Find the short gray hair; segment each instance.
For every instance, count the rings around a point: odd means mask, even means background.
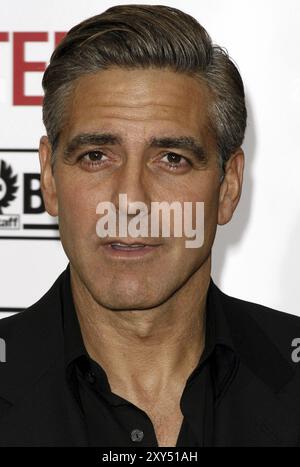
[[[118,66],[126,69],[155,67],[166,68],[198,78],[207,84],[212,96],[209,108],[209,126],[216,141],[219,165],[224,171],[225,163],[233,152],[241,146],[245,134],[247,115],[243,82],[237,67],[229,56],[227,50],[213,43],[207,32],[196,19],[178,9],[162,5],[139,5],[131,4],[111,7],[104,12],[83,21],[72,28],[55,49],[43,77],[42,84],[44,90],[43,111],[43,120],[52,149],[53,160],[59,142],[59,138],[67,117],[67,106],[77,79],[84,75],[96,73],[114,66]]]

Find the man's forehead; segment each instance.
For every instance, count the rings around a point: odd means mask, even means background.
[[[69,140],[77,134],[86,133],[105,127],[110,130],[124,129],[124,132],[149,135],[162,136],[175,132],[179,136],[189,134],[196,136],[201,134],[207,126],[207,93],[201,90],[199,83],[195,81],[196,90],[193,94],[183,91],[182,81],[191,77],[175,73],[156,70],[150,70],[126,71],[128,70],[107,70],[80,78],[77,84],[67,110],[66,126]],[[152,80],[151,72],[155,74],[154,81],[160,76],[159,86],[148,86],[147,79]],[[175,80],[171,86],[169,80],[161,82],[161,78],[170,76]],[[158,128],[162,134],[158,135]],[[172,85],[176,82],[176,88]],[[137,91],[133,83],[138,87]],[[135,78],[139,75],[139,80]],[[135,79],[131,80],[131,75]]]
[[[128,70],[114,67],[114,68],[103,70],[94,74],[85,75],[81,77],[76,81],[72,97],[72,101],[75,105],[77,101],[82,105],[96,105],[97,102],[101,102],[102,106],[131,107],[135,108],[157,106],[178,108],[183,107],[194,107],[198,105],[206,107],[209,96],[208,90],[206,84],[199,79],[188,75],[184,73],[165,69],[140,69]]]
[[[201,147],[207,147],[208,129],[207,107],[206,96],[202,97],[194,94],[184,93],[180,87],[181,81],[189,78],[173,71],[157,70],[125,70],[116,68],[81,77],[77,82],[75,91],[69,102],[65,114],[65,124],[61,136],[65,148],[76,135],[102,133],[108,133],[120,136],[119,140],[133,141],[144,140],[146,145],[151,139],[173,137],[193,137]],[[144,86],[144,78],[152,80],[153,73],[156,81],[157,76],[174,78],[176,85],[176,95],[175,89],[168,80],[166,87],[160,79],[160,88]],[[122,90],[125,85],[126,93],[117,93],[119,83]],[[139,84],[137,93],[133,83]],[[200,85],[195,80],[197,90]]]

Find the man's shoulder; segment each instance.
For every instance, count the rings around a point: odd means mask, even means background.
[[[244,313],[253,318],[259,324],[268,329],[269,327],[283,329],[300,329],[300,316],[295,315],[282,310],[272,308],[257,302],[249,301],[229,295],[219,289],[220,295],[228,313],[236,314],[239,313]]]
[[[59,298],[60,288],[65,272],[64,270],[55,280],[47,291],[35,302],[22,311],[8,317],[0,319],[0,337],[3,337],[28,330],[30,333],[34,331],[36,322],[41,322],[40,317],[41,312],[43,312],[43,319],[46,319],[46,316],[50,315],[55,316],[55,310],[59,304]]]
[[[291,354],[298,338],[300,343],[300,317],[296,315],[280,310],[269,307],[260,303],[249,301],[229,295],[218,289],[219,295],[227,318],[231,325],[233,332],[242,336],[247,336],[252,340],[254,344],[259,341],[262,345],[264,341],[266,345],[271,341],[290,362],[291,360]]]
[[[65,270],[55,281],[50,288],[40,299],[20,313],[0,320],[0,338],[4,340],[5,359],[0,365],[0,415],[2,410],[1,401],[6,400],[5,404],[15,405],[24,400],[24,394],[28,399],[30,390],[40,384],[44,385],[41,394],[51,384],[62,382],[61,373],[63,362],[63,335],[61,305],[61,294]]]

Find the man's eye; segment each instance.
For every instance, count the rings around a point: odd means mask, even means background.
[[[97,168],[105,164],[108,159],[108,158],[102,151],[96,150],[98,151],[94,150],[93,151],[89,151],[79,156],[79,162],[81,166],[92,169]]]
[[[189,161],[184,157],[176,153],[170,152],[168,152],[161,160],[165,163],[171,167],[175,168],[180,167],[186,167],[189,163]]]

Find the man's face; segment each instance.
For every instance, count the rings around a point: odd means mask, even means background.
[[[157,306],[165,301],[186,282],[189,277],[203,266],[210,254],[218,220],[220,176],[215,143],[208,129],[207,112],[209,97],[207,89],[192,77],[164,69],[128,70],[112,68],[79,79],[75,88],[68,111],[66,124],[61,134],[57,152],[53,178],[50,183],[49,154],[44,158],[43,171],[48,173],[48,187],[44,192],[46,208],[53,216],[58,214],[62,244],[71,263],[82,281],[97,302],[110,309],[142,309]],[[143,241],[157,245],[142,255],[136,253],[118,255],[118,251],[104,245],[107,240],[99,237],[96,232],[96,224],[99,219],[96,208],[99,202],[112,202],[118,208],[119,193],[126,193],[128,203],[139,201],[146,203],[150,215],[152,201],[204,202],[204,244],[199,248],[185,248],[186,237],[123,238],[123,241]],[[193,137],[207,156],[207,161],[188,147],[158,147],[149,143],[154,138],[166,138]],[[104,134],[116,135],[116,142],[110,139],[102,144],[85,144],[78,147],[70,142],[80,134]]]

